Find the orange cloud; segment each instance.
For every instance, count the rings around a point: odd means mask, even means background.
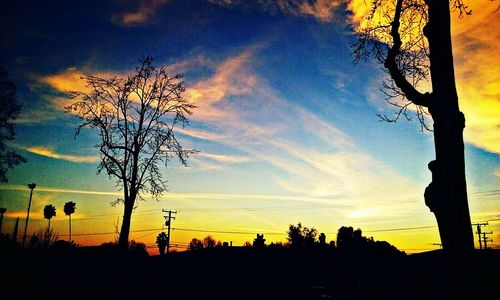
[[[34,146],[30,147],[26,147],[25,150],[27,151],[38,155],[52,158],[57,159],[69,161],[77,163],[94,163],[99,161],[101,159],[97,156],[83,156],[71,155],[61,154],[57,153],[50,149],[45,147],[41,147]]]
[[[112,20],[113,22],[123,26],[132,26],[139,25],[145,23],[151,19],[157,12],[159,8],[165,4],[168,0],[143,0],[139,2],[136,10],[131,12],[127,12],[113,15]]]
[[[333,13],[334,9],[338,7],[342,2],[338,0],[318,0],[312,3],[308,1],[304,1],[300,4],[299,9],[299,13],[306,15],[310,15],[323,22],[330,22],[333,18]]]
[[[257,82],[256,77],[247,70],[247,64],[249,63],[254,52],[254,48],[249,48],[238,55],[230,58],[218,65],[213,76],[205,80],[200,81],[187,89],[186,94],[186,98],[200,107],[194,112],[194,118],[204,120],[215,120],[224,117],[230,117],[216,105],[226,98],[225,97],[238,95],[249,94],[253,89]]]
[[[498,4],[492,1],[471,1],[467,3],[472,11],[472,15],[461,18],[455,13],[453,17],[453,25],[452,29],[457,86],[461,108],[466,117],[466,127],[464,131],[464,138],[468,143],[494,153],[500,154],[500,64],[496,63],[500,53],[498,42],[500,35],[500,19],[495,11]]]
[[[44,77],[40,77],[39,80],[44,83],[48,85],[56,90],[61,92],[78,91],[83,91],[88,90],[86,83],[82,78],[85,74],[75,68],[69,68],[58,74],[50,75]]]

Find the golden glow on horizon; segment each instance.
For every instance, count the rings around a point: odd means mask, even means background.
[[[253,194],[181,193],[164,193],[161,203],[153,201],[141,202],[133,217],[131,238],[153,245],[157,231],[139,231],[152,228],[160,229],[163,222],[161,208],[186,208],[186,212],[181,211],[173,226],[180,228],[221,231],[283,232],[279,235],[266,235],[267,242],[284,241],[288,224],[300,222],[309,227],[315,227],[321,232],[328,232],[327,240],[335,239],[335,230],[344,225],[362,229],[365,235],[389,242],[401,248],[434,248],[429,242],[439,242],[437,228],[398,232],[366,232],[372,230],[434,224],[435,220],[423,204],[422,193],[423,188],[371,156],[358,150],[354,139],[316,115],[283,99],[261,78],[251,70],[257,47],[250,47],[216,64],[201,56],[166,66],[170,70],[189,69],[202,65],[213,71],[213,75],[193,83],[186,91],[186,97],[200,107],[194,111],[193,120],[209,123],[208,129],[178,128],[181,134],[231,147],[249,156],[242,156],[203,152],[193,159],[205,159],[205,167],[197,164],[193,172],[225,169],[230,164],[259,161],[269,164],[281,171],[268,178],[285,191],[298,196]],[[497,33],[486,36],[492,29],[484,24],[489,18],[481,12],[482,19],[469,17],[454,22],[454,39],[457,78],[461,104],[467,118],[466,142],[495,153],[500,153],[498,90],[499,91],[498,64],[492,63],[491,58],[500,56],[494,43]],[[122,207],[112,208],[107,204],[123,193],[45,187],[41,186],[36,189],[36,205],[41,206],[55,201],[78,200],[78,210],[74,217],[75,233],[104,233],[100,235],[75,236],[76,241],[82,244],[99,244],[113,239],[114,224],[122,214]],[[81,70],[70,68],[57,74],[39,78],[44,83],[60,92],[86,89]],[[210,233],[216,240],[233,241],[235,246],[254,239],[254,234],[217,233],[174,230],[172,242],[188,243],[193,237],[202,238]],[[312,205],[326,205],[320,209],[274,210],[264,211],[238,210],[226,212],[219,208],[264,206],[272,201],[293,206],[297,201]],[[305,2],[300,6],[300,13],[313,16],[324,22],[331,21],[333,1],[317,1],[312,4]],[[287,125],[291,120],[300,126],[304,133],[326,145],[323,150],[287,139]],[[47,147],[30,147],[25,150],[39,155],[76,162],[96,162],[98,157],[61,154]],[[361,23],[368,10],[363,0],[352,0],[348,7],[353,10],[352,21]],[[65,235],[68,220],[59,211],[53,227]],[[255,109],[243,100],[233,107],[227,99],[232,96],[243,96],[253,99],[257,104]],[[35,208],[33,229],[44,227],[39,206]],[[92,72],[97,76],[108,77],[129,75],[129,72]],[[0,186],[0,190],[21,191],[28,194],[26,186]],[[56,97],[53,101],[61,111],[68,100]],[[12,211],[9,217],[24,216],[22,210]],[[478,40],[470,40],[473,30],[479,30]],[[488,217],[497,212],[483,210],[480,215]],[[466,20],[477,20],[471,25],[460,27]],[[40,198],[41,193],[52,193],[53,197]],[[262,123],[262,119],[272,119],[274,123]],[[266,116],[257,121],[254,115]],[[187,209],[200,209],[196,213]],[[475,50],[476,41],[481,47]]]

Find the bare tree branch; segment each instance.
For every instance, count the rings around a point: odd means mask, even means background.
[[[100,143],[96,146],[101,154],[101,162],[97,171],[105,170],[110,177],[116,178],[116,184],[124,193],[123,200],[119,199],[113,204],[124,202],[124,216],[119,245],[127,244],[131,216],[137,197],[141,201],[143,193],[149,193],[157,200],[167,188],[167,181],[163,179],[160,164],[167,166],[169,160],[176,156],[183,165],[187,166],[187,158],[196,151],[186,150],[175,136],[175,127],[188,125],[187,115],[196,107],[181,96],[185,89],[180,75],[169,76],[164,67],[156,68],[153,64],[153,58],[149,56],[142,59],[134,74],[126,78],[105,78],[89,75],[83,77],[90,91],[85,93],[78,91],[72,93],[72,98],[79,100],[66,107],[66,111],[74,114],[83,122],[78,126],[76,134],[83,128],[95,128],[99,131]]]

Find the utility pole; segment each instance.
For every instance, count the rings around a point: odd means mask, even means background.
[[[0,208],[0,235],[2,231],[2,228],[3,218],[5,211],[6,213],[6,208]]]
[[[493,240],[488,238],[487,235],[494,233],[491,231],[489,232],[482,232],[483,237],[481,238],[483,238],[484,248],[486,250],[488,249],[487,244],[489,242],[493,242]]]
[[[174,219],[175,221],[175,217],[171,215],[178,213],[175,211],[162,209],[162,212],[167,213],[169,214],[164,216],[165,220],[165,224],[167,227],[167,240],[166,253],[169,254],[170,238],[171,220]]]
[[[486,223],[474,223],[470,225],[474,226],[478,226],[476,227],[477,229],[476,234],[478,234],[478,240],[480,249],[482,249],[482,243],[481,230],[481,226],[487,226],[488,224],[488,222],[484,222]]]
[[[30,183],[32,184],[28,184],[28,188],[32,191],[30,191],[30,196],[28,208],[26,221],[24,231],[23,239],[22,243],[22,247],[26,246],[25,245],[26,238],[27,232],[28,223],[29,219],[30,210],[32,199],[33,191],[36,187],[36,184],[34,183]]]

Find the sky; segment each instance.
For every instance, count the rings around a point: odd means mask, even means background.
[[[156,65],[165,66],[172,75],[182,72],[187,88],[183,96],[197,106],[188,126],[177,131],[183,145],[201,151],[189,159],[189,168],[173,163],[161,171],[168,180],[169,191],[157,202],[146,195],[133,214],[131,238],[149,245],[153,254],[155,237],[164,228],[163,209],[177,210],[171,241],[181,250],[193,237],[202,238],[209,234],[216,239],[240,245],[255,238],[256,233],[264,233],[267,243],[286,240],[287,226],[300,222],[327,234],[327,240],[333,240],[340,225],[361,228],[366,236],[386,241],[409,253],[436,249],[440,241],[435,219],[424,204],[423,193],[431,178],[426,164],[435,158],[432,132],[421,132],[418,121],[390,123],[380,122],[377,115],[394,113],[379,90],[386,75],[373,60],[354,64],[351,45],[355,40],[355,32],[364,26],[364,18],[369,10],[363,0],[330,1],[326,0],[253,0],[153,0],[149,1],[108,0],[102,1],[8,1],[2,6],[0,62],[17,86],[17,100],[24,105],[16,124],[16,139],[8,145],[29,160],[8,172],[9,184],[0,184],[0,206],[7,208],[2,231],[11,232],[16,218],[20,217],[22,231],[29,197],[28,183],[36,182],[30,216],[29,233],[47,227],[47,220],[43,219],[43,206],[53,204],[58,209],[51,226],[63,240],[68,236],[68,219],[63,212],[64,202],[76,201],[76,212],[73,216],[73,238],[80,245],[95,245],[115,239],[123,207],[109,205],[122,194],[106,174],[96,174],[100,155],[93,146],[98,143],[97,133],[88,128],[75,138],[78,120],[63,111],[71,102],[66,91],[86,89],[81,76],[88,73],[104,77],[130,75],[142,56],[153,55]],[[499,54],[500,23],[496,1],[468,1],[473,14],[461,18],[454,12],[452,26],[455,67],[460,106],[466,117],[464,136],[470,213],[472,221],[490,221],[494,248],[500,246],[500,73]]]

